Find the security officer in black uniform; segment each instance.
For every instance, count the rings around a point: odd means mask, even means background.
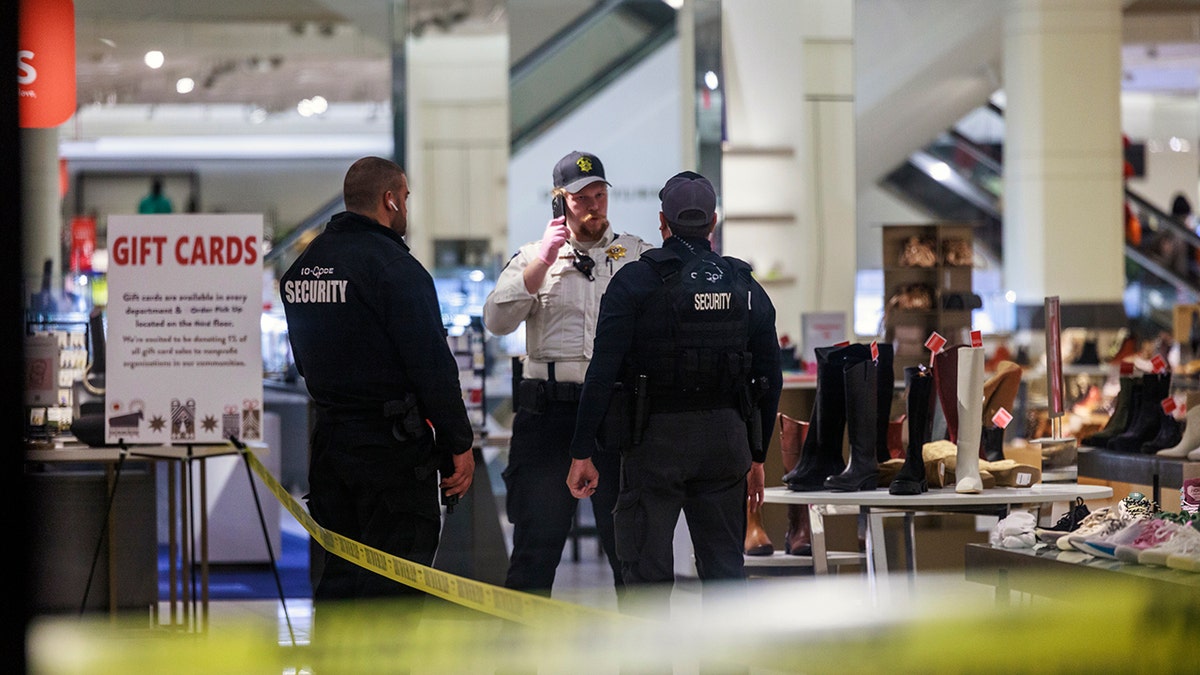
[[[665,243],[618,271],[602,301],[592,359],[584,381],[567,484],[576,498],[588,497],[601,479],[591,459],[602,428],[607,447],[623,447],[621,486],[615,514],[616,543],[626,585],[655,584],[668,594],[650,612],[665,611],[674,575],[673,534],[682,509],[694,544],[697,572],[703,581],[745,580],[743,550],[748,499],[752,512],[761,507],[765,482],[763,466],[783,382],[774,307],[745,262],[713,253],[708,237],[716,225],[716,193],[709,180],[689,170],[672,177],[661,190],[660,230]]]
[[[345,212],[336,214],[282,277],[280,289],[295,363],[315,404],[315,423],[310,447],[308,508],[319,525],[355,541],[426,566],[433,562],[440,534],[439,469],[443,494],[452,500],[466,493],[474,477],[473,432],[463,401],[456,362],[448,345],[432,277],[411,254],[406,243],[408,183],[403,169],[391,160],[366,156],[352,164],[344,179]],[[314,589],[314,602],[417,594],[416,590],[325,551],[322,573]]]

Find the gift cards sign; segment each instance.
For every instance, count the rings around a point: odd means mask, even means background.
[[[261,246],[263,228],[261,215],[205,214],[113,215],[108,218],[109,294],[107,339],[106,442],[176,444],[225,442],[231,437],[243,440],[262,440],[262,370],[261,325],[263,268]]]

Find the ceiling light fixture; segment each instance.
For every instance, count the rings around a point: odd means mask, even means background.
[[[307,98],[300,101],[297,105],[297,112],[303,117],[310,117],[324,114],[328,109],[328,101],[323,97],[318,95],[311,98]]]
[[[176,91],[180,94],[187,94],[193,91],[195,87],[195,81],[189,77],[182,77],[176,81]]]
[[[144,62],[150,69],[157,69],[162,67],[165,61],[164,55],[161,51],[155,50],[150,50],[144,56]]]

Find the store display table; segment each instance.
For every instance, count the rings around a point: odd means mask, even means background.
[[[1133,564],[1091,556],[1077,551],[1062,551],[1053,546],[1038,549],[1004,549],[985,544],[967,544],[965,552],[965,579],[969,581],[994,586],[997,606],[1009,605],[1011,592],[1022,592],[1051,598],[1068,599],[1077,592],[1079,584],[1130,583],[1156,592],[1187,593],[1200,597],[1200,574],[1167,568]],[[1070,579],[1078,584],[1065,584],[1064,579]]]
[[[169,542],[170,626],[207,630],[209,557],[208,552],[208,516],[206,508],[194,508],[195,504],[207,504],[207,482],[206,459],[239,454],[241,450],[232,443],[210,444],[143,445],[89,447],[70,439],[61,439],[52,447],[32,447],[24,449],[25,471],[37,471],[39,465],[54,466],[103,465],[109,476],[110,489],[119,489],[119,473],[124,461],[167,461],[171,469],[168,486],[168,528]],[[265,443],[246,442],[245,447],[260,455],[270,451]],[[184,613],[181,621],[177,613],[181,606]],[[198,585],[198,591],[193,593],[192,588]]]
[[[913,516],[920,512],[945,513],[971,513],[1004,517],[1013,506],[1033,506],[1072,501],[1079,496],[1085,500],[1110,499],[1114,491],[1106,486],[1041,483],[1027,488],[992,488],[976,494],[957,494],[952,487],[934,489],[919,495],[893,496],[884,488],[871,491],[845,492],[824,491],[798,492],[782,487],[773,487],[765,489],[765,501],[769,503],[808,505],[812,535],[814,573],[821,574],[828,573],[829,562],[824,537],[823,515],[828,507],[853,506],[867,519],[866,558],[868,576],[872,583],[886,576],[888,569],[883,522],[884,517],[900,513],[905,519],[905,548],[909,574],[915,573],[915,558]]]

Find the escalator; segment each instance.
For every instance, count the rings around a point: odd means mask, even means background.
[[[883,186],[939,221],[974,223],[977,252],[998,263],[1003,260],[1003,178],[1003,109],[990,102],[938,136],[933,142],[912,154],[905,163],[888,174],[882,181]],[[1125,242],[1126,293],[1124,301],[1127,317],[1148,329],[1173,330],[1173,305],[1197,303],[1200,298],[1200,235],[1127,187],[1124,192],[1128,206],[1141,224],[1141,243]]]

